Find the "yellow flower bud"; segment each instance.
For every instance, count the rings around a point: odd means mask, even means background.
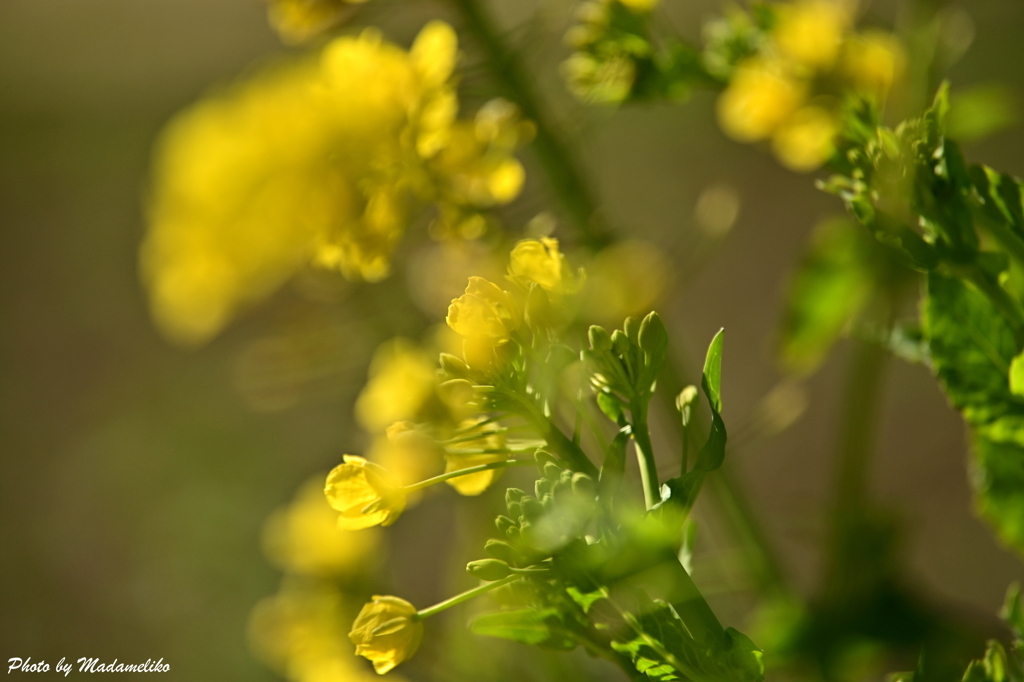
[[[340,513],[338,527],[345,530],[356,530],[377,525],[388,526],[395,522],[404,509],[406,501],[404,491],[393,482],[387,470],[360,457],[344,455],[344,463],[334,468],[327,477],[325,492],[329,505]]]
[[[466,339],[490,342],[491,346],[505,343],[522,321],[519,307],[509,294],[494,284],[480,277],[470,277],[465,293],[451,302],[446,320],[451,328]]]
[[[383,675],[413,655],[421,642],[423,633],[423,624],[416,618],[417,610],[413,605],[402,599],[392,596],[374,596],[371,602],[364,605],[353,624],[349,637],[356,646],[356,654],[371,660],[376,672]]]
[[[567,270],[564,257],[559,250],[558,240],[542,236],[539,240],[529,239],[518,242],[510,254],[509,272],[513,279],[522,284],[527,285],[533,281],[548,292],[561,291],[563,287],[563,277]]]

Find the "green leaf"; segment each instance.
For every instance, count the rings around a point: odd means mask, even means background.
[[[1010,365],[1017,353],[1013,331],[985,296],[965,282],[931,273],[927,281],[927,295],[923,306],[922,327],[928,341],[934,371],[954,406],[961,411],[968,422],[975,426],[983,426],[1006,414],[1024,414],[1024,406],[1011,394],[1009,382]]]
[[[1009,381],[1010,385],[1010,391],[1015,395],[1020,396],[1024,396],[1024,352],[1014,357],[1010,365]]]
[[[817,368],[849,322],[862,308],[872,291],[874,278],[872,259],[878,257],[877,249],[862,228],[845,219],[835,219],[821,223],[814,232],[810,249],[805,255],[790,283],[783,316],[779,354],[781,363],[787,370],[798,373],[810,373]]]
[[[722,405],[720,388],[722,355],[723,349],[724,329],[721,329],[714,337],[708,349],[702,377],[702,388],[707,397],[713,411],[721,413]]]
[[[558,609],[550,608],[541,610],[529,609],[496,612],[480,616],[471,622],[470,629],[474,634],[501,638],[532,645],[557,645],[565,643],[565,637],[558,625],[560,621]]]

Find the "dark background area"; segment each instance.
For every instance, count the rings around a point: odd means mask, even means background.
[[[0,12],[0,659],[95,656],[126,661],[165,658],[179,680],[274,679],[246,651],[245,622],[253,603],[276,589],[278,575],[261,556],[258,533],[265,517],[304,481],[365,444],[350,414],[375,342],[397,333],[417,334],[426,318],[410,307],[404,270],[379,286],[318,282],[320,303],[289,289],[239,320],[209,346],[191,352],[169,346],[152,327],[135,265],[151,144],[164,122],[178,109],[283,49],[266,24],[263,6],[255,0],[2,0]],[[762,397],[779,381],[772,346],[786,279],[817,220],[842,212],[837,200],[815,190],[809,177],[783,171],[763,149],[731,143],[717,131],[711,95],[699,94],[687,105],[588,111],[583,119],[556,79],[569,3],[546,2],[529,27],[539,82],[560,117],[573,121],[609,220],[660,246],[676,245],[697,227],[692,214],[700,192],[718,182],[734,187],[742,200],[738,221],[723,245],[698,273],[679,273],[662,307],[679,352],[697,359],[718,327],[727,328],[724,386],[729,424],[748,422]],[[875,498],[905,518],[908,579],[925,591],[984,614],[996,611],[1009,581],[1024,578],[1024,563],[1001,546],[972,513],[963,427],[926,368],[891,362],[872,482]],[[846,348],[843,343],[806,386],[810,406],[800,421],[781,435],[731,450],[732,462],[775,549],[800,593],[813,594],[818,578]],[[975,0],[964,4],[974,22],[975,43],[950,74],[955,89],[996,81],[1024,94],[1024,4],[1016,0]],[[438,529],[466,516],[448,495],[429,501],[394,527],[393,589],[425,603],[447,594],[438,566],[402,563],[401,557],[438,549]],[[281,334],[307,334],[318,351],[304,376],[252,362],[254,343]],[[1024,129],[1018,126],[965,149],[969,158],[1024,176]],[[404,46],[435,7],[384,0],[366,16]],[[718,3],[663,0],[676,24],[689,34]],[[528,159],[530,187],[509,215],[524,216],[543,205],[543,175]],[[534,3],[491,3],[509,27],[534,15]],[[746,609],[725,594],[714,597],[739,628]],[[710,533],[702,552],[728,557],[730,543]],[[868,15],[882,21],[894,15],[892,3],[876,2]],[[402,248],[405,255],[424,249],[422,229]]]

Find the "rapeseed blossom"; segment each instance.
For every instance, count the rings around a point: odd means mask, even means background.
[[[356,654],[363,656],[371,661],[376,672],[383,675],[413,655],[421,642],[423,634],[423,626],[417,616],[417,609],[405,600],[392,596],[374,596],[371,602],[365,604],[353,624],[349,637],[356,646]]]
[[[775,7],[776,21],[755,54],[736,64],[727,87],[718,100],[718,118],[724,132],[738,141],[753,142],[769,139],[777,159],[795,171],[813,171],[833,155],[838,132],[841,100],[833,95],[852,93],[882,103],[899,77],[903,64],[902,48],[893,36],[880,31],[852,32],[855,3],[842,0],[800,0]]]
[[[513,332],[520,326],[522,319],[521,308],[509,292],[503,290],[495,284],[480,277],[470,277],[465,293],[450,304],[446,320],[449,326],[464,339],[464,353],[466,362],[473,368],[486,369],[492,366],[496,360],[495,351],[509,341]]]
[[[344,455],[344,463],[334,468],[328,475],[324,491],[330,506],[341,514],[337,520],[338,528],[345,530],[357,530],[377,525],[388,526],[394,523],[404,510],[406,503],[405,493],[387,470],[360,457]]]
[[[480,210],[512,200],[522,187],[523,170],[511,152],[530,132],[507,102],[485,106],[475,121],[460,121],[452,76],[458,53],[456,35],[449,25],[435,20],[424,27],[408,52],[386,42],[373,30],[329,42],[319,54],[270,68],[178,114],[163,133],[156,157],[149,208],[149,229],[141,250],[141,267],[156,323],[169,337],[191,345],[210,339],[238,312],[273,293],[298,270],[311,264],[338,270],[347,277],[375,281],[388,275],[391,255],[419,202],[435,202],[442,217],[458,224],[435,232],[462,234]]]

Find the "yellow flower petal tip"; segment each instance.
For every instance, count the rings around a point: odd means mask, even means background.
[[[360,457],[344,455],[344,463],[334,468],[326,479],[325,494],[331,507],[340,513],[338,527],[344,530],[356,530],[377,525],[388,526],[395,522],[404,509],[406,502],[404,491],[393,482],[387,470]]]
[[[413,605],[402,599],[392,596],[374,596],[371,602],[364,605],[353,624],[349,637],[356,646],[356,654],[364,657],[371,661],[377,673],[383,675],[413,655],[421,642],[423,634],[423,624],[416,618],[417,610]]]

